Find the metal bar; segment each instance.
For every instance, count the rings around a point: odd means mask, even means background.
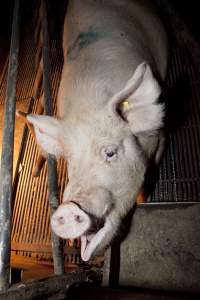
[[[33,179],[29,171],[27,170],[31,168],[30,167],[31,159],[27,159],[25,163],[27,164],[27,167],[24,172],[21,184],[22,186],[21,195],[21,199],[23,199],[22,204],[19,209],[23,209],[23,215],[22,213],[17,215],[18,219],[18,227],[19,225],[18,233],[20,228],[20,235],[19,242],[21,243],[23,240],[24,233],[26,233],[27,219],[27,215],[28,207],[30,206],[31,192],[31,188],[29,188],[33,186]],[[30,140],[29,147],[29,154],[31,153],[32,155],[32,146],[34,143],[33,137],[29,136],[29,142]],[[25,197],[24,195],[26,195],[26,199]],[[30,154],[29,157],[31,157]]]
[[[8,72],[7,83],[7,89],[5,107],[5,117],[3,133],[2,154],[0,174],[0,291],[6,290],[9,286],[10,270],[10,255],[11,233],[11,207],[12,185],[13,161],[14,132],[16,97],[16,85],[18,65],[19,41],[19,21],[20,17],[19,14],[20,0],[16,0],[15,2],[13,18],[12,33],[10,51]]]
[[[53,104],[51,94],[50,71],[50,66],[49,45],[48,28],[47,17],[46,4],[45,0],[42,0],[42,14],[43,12],[42,21],[43,45],[43,64],[44,74],[43,78],[44,98],[44,107],[46,115],[53,115]],[[55,211],[59,204],[58,196],[57,171],[57,166],[56,161],[52,155],[48,155],[47,161],[48,169],[48,180],[49,196],[49,200],[51,215]],[[54,270],[55,274],[59,274],[59,275],[64,273],[64,257],[63,244],[61,240],[51,231],[52,244],[52,248],[54,264]]]
[[[6,61],[4,65],[3,69],[1,73],[0,82],[0,89],[1,91],[3,81],[7,71],[8,65],[9,56],[8,58],[7,56]]]
[[[24,126],[24,127],[19,154],[17,163],[15,171],[13,183],[12,202],[12,212],[13,210],[12,221],[11,235],[12,243],[15,238],[13,234],[13,232],[17,232],[16,227],[21,226],[22,226],[22,219],[20,222],[18,221],[19,217],[23,217],[23,214],[18,213],[20,208],[21,210],[21,206],[19,209],[19,201],[14,201],[17,199],[18,195],[22,190],[24,186],[23,184],[19,184],[21,181],[21,176],[20,172],[23,170],[20,171],[20,166],[22,163],[23,159],[26,149],[26,145],[28,138],[29,133],[27,125]],[[34,104],[34,100],[32,97],[28,108],[28,113],[31,113],[33,109]],[[28,173],[26,177],[27,182],[29,182]],[[23,205],[24,205],[28,202],[26,201],[22,201]],[[21,199],[23,199],[22,194],[20,194]],[[11,249],[12,251],[12,247],[11,245]]]
[[[17,241],[21,244],[21,236],[23,236],[24,228],[24,222],[25,224],[24,218],[25,214],[21,212],[27,211],[27,206],[32,198],[31,197],[30,191],[32,191],[33,179],[30,171],[27,170],[32,170],[33,159],[35,153],[33,152],[31,157],[31,151],[35,148],[35,144],[33,140],[28,132],[28,128],[25,126],[24,134],[22,140],[22,153],[20,152],[18,160],[18,165],[16,168],[16,174],[17,180],[13,183],[14,189],[13,193],[14,198],[13,202],[16,202],[14,206],[13,216],[12,223],[12,242]],[[37,105],[37,100],[36,102],[32,97],[29,107],[28,113],[34,112]],[[20,163],[23,167],[22,173],[18,173]],[[20,79],[19,83],[24,82],[22,76],[20,76],[21,81]],[[31,79],[31,86],[33,86],[33,83]],[[27,73],[31,71],[27,69]],[[25,67],[29,66],[26,63]],[[29,145],[27,150],[26,145]],[[22,55],[24,51],[22,48]],[[23,66],[23,61],[21,61],[21,62]],[[25,233],[26,235],[27,228],[26,229]],[[29,153],[27,156],[27,152]],[[18,234],[20,231],[20,235]],[[28,182],[28,184],[25,183]],[[20,68],[19,71],[20,73]]]
[[[22,203],[20,206],[20,211],[26,212],[27,208],[27,207],[29,203],[28,199],[30,199],[27,190],[30,191],[29,186],[32,187],[32,181],[31,183],[32,178],[30,172],[28,172],[29,167],[27,167],[22,173],[22,177],[20,178],[20,182],[18,185],[20,188],[18,192],[19,193],[18,198],[19,199],[27,199],[24,201],[22,201]],[[20,239],[23,234],[25,228],[24,223],[24,221],[25,213],[17,213],[16,215],[17,221],[15,220],[13,220],[13,224],[15,221],[17,225],[17,227],[16,232],[20,232],[19,243],[20,241]],[[29,153],[30,151],[31,146],[33,143],[33,139],[31,139],[30,134],[30,132],[28,136],[29,146]],[[27,160],[27,159],[21,163],[25,165],[29,166],[28,165],[31,160],[32,159]],[[28,184],[24,184],[26,180],[27,183],[28,181]],[[26,195],[26,198],[23,196]],[[16,228],[16,225],[14,225],[15,226]]]
[[[39,219],[37,215],[36,221],[38,225],[37,232],[36,230],[37,233],[34,240],[42,244],[44,243],[44,239],[48,236],[49,228],[50,227],[46,224],[49,224],[49,220],[45,220],[44,222],[42,215],[43,216],[45,212],[49,212],[48,201],[44,202],[43,199],[47,199],[48,195],[48,190],[47,192],[48,186],[47,188],[48,182],[46,177],[47,175],[46,169],[45,167],[42,171],[42,179],[40,182],[41,185],[43,185],[43,189],[41,189],[38,185],[38,194],[37,198],[39,203],[38,203],[40,208],[39,209],[40,212]],[[48,218],[49,217],[49,213],[47,213]],[[46,228],[46,233],[44,227],[44,225]],[[43,205],[40,204],[43,203]],[[37,209],[36,212],[37,214]]]
[[[101,279],[101,272],[97,270],[78,270],[66,274],[61,276],[54,276],[40,280],[21,283],[16,285],[4,293],[0,293],[0,300],[8,300],[12,299],[19,300],[44,299],[65,299],[68,291],[73,286],[77,285],[81,283],[90,283],[94,285],[94,283],[99,283]]]
[[[26,144],[28,136],[28,127],[29,126],[25,125],[23,130],[22,141],[20,147],[20,149],[15,171],[13,185],[13,192],[14,196],[17,189],[19,177],[19,170],[22,159],[24,155],[25,149]],[[28,113],[31,113],[33,109],[34,100],[35,99],[31,98],[28,109]]]

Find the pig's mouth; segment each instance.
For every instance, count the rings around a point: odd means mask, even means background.
[[[96,234],[85,235],[85,234],[81,236],[81,257],[83,261],[88,261],[91,257],[92,253],[95,249],[94,250],[94,246],[92,247],[91,247],[93,239],[94,239],[95,235]]]
[[[83,261],[88,261],[95,252],[99,250],[103,249],[105,242],[105,236],[108,229],[108,214],[101,217],[94,215],[87,211],[78,203],[74,201],[71,201],[67,203],[60,206],[51,218],[51,225],[53,230],[56,234],[62,238],[66,239],[70,239],[81,238],[81,256]]]
[[[81,256],[83,261],[88,261],[91,257],[92,255],[95,251],[98,246],[101,242],[103,238],[102,231],[103,228],[105,223],[105,219],[103,218],[99,218],[95,216],[89,214],[91,222],[91,225],[89,229],[80,237],[81,239]]]
[[[81,240],[81,257],[83,261],[88,261],[94,253],[99,245],[100,245],[104,237],[104,233],[105,217],[99,217],[87,211],[78,203],[74,201],[70,201],[70,203],[71,203],[78,207],[78,209],[82,211],[85,215],[86,214],[90,221],[90,226],[83,233],[78,236]]]

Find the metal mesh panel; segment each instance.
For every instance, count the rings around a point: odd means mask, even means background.
[[[169,114],[172,119],[172,131],[169,136],[169,139],[166,151],[159,169],[159,177],[154,194],[151,201],[158,202],[176,201],[180,202],[185,201],[200,201],[200,95],[200,88],[199,73],[186,45],[181,49],[173,49],[169,75],[167,84],[169,90],[172,90],[172,98],[166,99],[171,108]]]
[[[51,244],[51,236],[49,222],[50,211],[48,201],[47,172],[46,164],[39,177],[35,178],[31,175],[38,157],[38,149],[34,139],[28,131],[24,135],[18,172],[16,175],[13,214],[12,239],[12,249],[15,253],[27,256],[34,256],[40,259],[52,259]],[[33,44],[26,41],[23,45],[20,53],[21,63],[23,67],[19,73],[18,84],[18,95],[26,99],[31,97],[33,93],[33,87],[35,75],[34,62],[35,53]],[[56,41],[53,41],[51,49],[51,72],[52,94],[54,101],[54,110],[56,114],[56,97],[60,80],[63,61],[62,58],[62,49],[58,45]],[[58,162],[58,184],[61,200],[66,180],[66,163],[62,158]],[[79,249],[76,247],[66,247],[66,262],[76,263],[80,263]],[[38,100],[33,104],[32,112],[36,113],[38,104]],[[32,77],[27,76],[27,73],[32,75]]]
[[[33,88],[35,77],[34,61],[35,53],[35,49],[33,45],[33,41],[30,40],[27,35],[27,39],[23,39],[23,43],[20,48],[19,65],[18,71],[19,75],[17,81],[16,100],[19,101],[17,102],[26,100],[29,101],[32,96],[33,92]],[[6,82],[8,63],[8,59],[7,59],[0,75],[0,104],[3,104],[5,99],[6,93]]]

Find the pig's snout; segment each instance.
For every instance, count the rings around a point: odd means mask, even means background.
[[[64,204],[60,205],[51,218],[51,226],[53,231],[59,236],[65,239],[71,239],[79,237],[89,229],[91,225],[91,221],[90,218],[79,206],[72,202],[71,202]]]

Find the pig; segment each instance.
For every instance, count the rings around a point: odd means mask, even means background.
[[[62,202],[51,218],[51,226],[54,232],[63,239],[81,238],[81,256],[84,261],[88,261],[91,257],[109,247],[118,232],[122,221],[133,206],[143,186],[145,174],[150,160],[158,164],[163,150],[165,138],[163,132],[165,112],[165,105],[159,100],[162,92],[161,87],[166,77],[168,61],[168,43],[165,30],[157,14],[156,8],[147,0],[74,0],[69,2],[64,24],[63,37],[63,49],[64,61],[57,102],[58,114],[57,118],[49,116],[31,114],[27,116],[28,121],[33,125],[38,145],[43,153],[49,153],[57,157],[63,156],[67,161],[69,181],[65,188]]]

